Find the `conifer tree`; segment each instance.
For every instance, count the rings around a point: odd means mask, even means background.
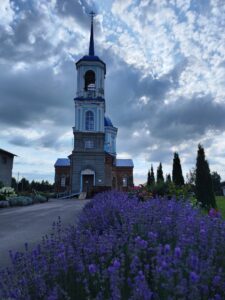
[[[151,171],[150,176],[151,180],[151,184],[154,184],[155,182],[155,178],[153,166],[151,164]]]
[[[162,167],[161,161],[160,163],[157,170],[157,183],[164,182],[164,179]]]
[[[151,178],[150,171],[148,171],[147,180],[147,186],[150,186],[151,184]]]
[[[172,182],[171,177],[171,176],[172,175],[168,174],[166,176],[166,181],[167,183],[171,183]]]
[[[176,186],[180,186],[184,185],[184,178],[182,172],[182,170],[180,162],[179,156],[177,152],[174,153],[173,166],[172,177],[173,181]]]
[[[215,208],[216,207],[215,196],[213,190],[212,180],[208,163],[206,159],[205,158],[205,154],[204,149],[199,143],[198,150],[196,164],[196,182],[195,180],[196,188],[196,197],[198,201],[202,203],[202,206],[208,209],[212,208],[211,207]]]

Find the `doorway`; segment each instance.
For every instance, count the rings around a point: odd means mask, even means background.
[[[82,190],[83,192],[87,192],[87,196],[89,197],[93,188],[94,184],[94,175],[82,175],[83,178],[82,179],[83,187],[82,185]]]

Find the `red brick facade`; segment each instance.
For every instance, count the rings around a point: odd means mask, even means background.
[[[107,179],[106,181],[107,183],[105,187],[98,189],[98,185],[93,187],[93,191],[101,191],[111,189],[122,191],[126,191],[133,186],[133,166],[116,166],[116,158],[106,152],[105,157],[105,175]],[[70,179],[71,173],[70,166],[55,166],[55,189],[56,193],[71,192],[71,183]]]
[[[58,193],[66,192],[70,192],[70,166],[55,166],[55,192]]]

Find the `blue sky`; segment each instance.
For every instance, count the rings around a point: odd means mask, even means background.
[[[134,175],[136,183],[144,182],[148,168],[153,164],[155,168],[162,162],[164,173],[171,173],[173,151],[179,151],[184,175],[195,166],[197,146],[200,141],[205,148],[211,171],[217,171],[225,180],[225,131],[225,2],[221,0],[169,0],[116,1],[68,0],[28,0],[13,1],[1,0],[0,18],[0,147],[17,154],[13,171],[30,179],[47,179],[53,181],[54,175],[54,163],[57,157],[65,157],[71,153],[73,140],[72,128],[74,124],[74,105],[73,101],[76,91],[76,71],[74,62],[88,52],[90,21],[87,13],[94,9],[97,13],[95,20],[95,52],[107,63],[106,88],[106,99],[107,113],[118,128],[117,151],[120,158],[133,158],[135,166]]]

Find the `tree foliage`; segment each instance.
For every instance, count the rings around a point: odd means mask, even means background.
[[[50,192],[54,190],[54,185],[48,182],[49,181],[42,180],[41,182],[32,180],[30,183],[26,178],[22,178],[18,183],[14,177],[12,179],[12,187],[18,192],[30,192],[34,190],[42,192]]]
[[[172,182],[171,177],[170,173],[169,175],[168,173],[166,176],[166,183],[171,183]]]
[[[148,171],[147,184],[148,186],[156,184],[155,183],[155,178],[153,166],[151,164],[151,170]]]
[[[155,178],[153,166],[151,164],[151,170],[150,174],[151,184],[155,184]]]
[[[157,183],[164,182],[164,179],[162,167],[161,161],[160,163],[157,170]]]
[[[186,174],[186,180],[187,184],[189,184],[193,186],[195,185],[196,177],[196,169],[194,168],[190,170],[189,173]]]
[[[184,185],[184,177],[183,177],[181,165],[179,156],[177,152],[175,152],[174,155],[173,163],[173,167],[172,176],[173,182],[176,186],[180,186]]]
[[[219,196],[222,195],[221,182],[221,176],[215,171],[211,173],[212,180],[214,193]]]
[[[150,186],[151,184],[151,182],[150,171],[148,171],[147,178],[147,185]]]
[[[196,196],[197,200],[201,203],[203,207],[207,208],[208,210],[212,207],[214,208],[216,207],[215,196],[213,191],[213,187],[212,180],[208,163],[206,159],[205,158],[205,154],[204,149],[199,143],[198,150],[196,164],[196,182],[195,180],[196,188]]]

